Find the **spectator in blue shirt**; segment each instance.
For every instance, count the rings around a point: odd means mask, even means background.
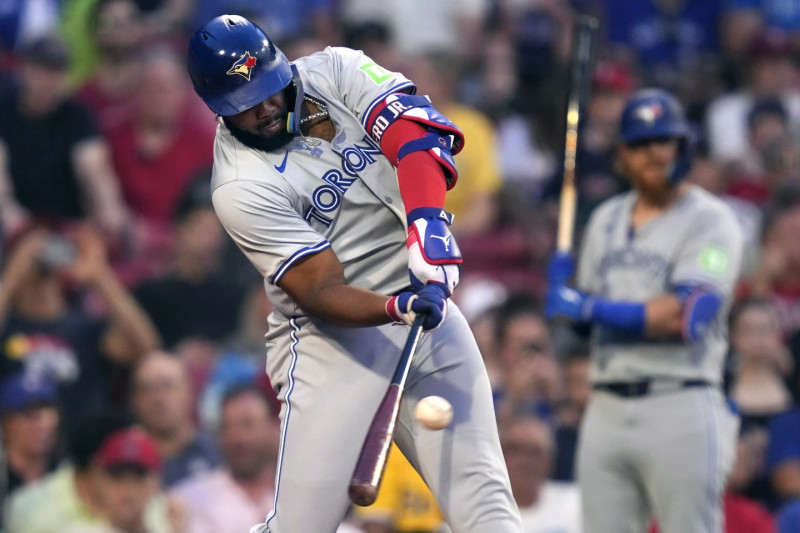
[[[718,25],[723,6],[721,0],[641,0],[633,2],[626,0],[607,0],[606,5],[607,37],[612,46],[621,47],[634,54],[642,67],[646,84],[676,84],[680,70],[690,65],[704,54],[717,53],[719,46]]]

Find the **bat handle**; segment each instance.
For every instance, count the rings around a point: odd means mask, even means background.
[[[562,189],[560,204],[560,210],[558,220],[557,240],[556,247],[559,252],[570,252],[572,248],[577,198],[574,183],[565,183]]]
[[[427,314],[417,313],[413,321],[399,361],[400,361],[392,378],[391,384],[397,384],[404,385],[405,378],[409,369],[409,365],[405,364],[411,355],[415,351],[423,330],[423,324]]]

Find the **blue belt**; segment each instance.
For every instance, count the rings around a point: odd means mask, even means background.
[[[612,382],[596,383],[592,385],[592,389],[609,392],[618,396],[629,398],[646,396],[651,393],[675,391],[685,388],[698,387],[712,387],[711,383],[705,380],[663,381],[647,380],[632,382]]]

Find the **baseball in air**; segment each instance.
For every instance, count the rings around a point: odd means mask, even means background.
[[[449,425],[453,417],[453,410],[452,406],[445,398],[438,396],[429,396],[421,399],[416,405],[415,410],[415,419],[426,428],[433,430],[439,430],[444,428]]]

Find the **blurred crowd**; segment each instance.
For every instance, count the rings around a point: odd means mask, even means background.
[[[466,134],[466,148],[455,158],[461,178],[446,200],[464,258],[461,284],[454,295],[476,333],[493,386],[502,444],[516,499],[530,533],[582,531],[573,462],[582,414],[591,391],[586,350],[543,321],[544,265],[555,244],[572,24],[579,13],[590,13],[601,21],[590,95],[584,111],[577,157],[577,242],[594,206],[629,187],[615,172],[616,122],[628,95],[644,85],[670,89],[684,104],[694,129],[695,163],[689,179],[728,202],[747,238],[747,251],[731,320],[726,389],[742,416],[737,459],[724,501],[728,533],[800,532],[800,0],[2,0],[0,10],[0,384],[2,532],[9,533],[241,533],[265,519],[272,506],[279,436],[278,405],[264,374],[266,316],[271,310],[260,278],[224,234],[213,213],[209,184],[215,117],[194,94],[184,66],[187,39],[199,24],[224,12],[244,15],[261,25],[291,60],[335,44],[361,49],[383,67],[405,73]],[[421,481],[396,450],[376,506],[352,510],[340,532],[444,532],[441,515]]]

